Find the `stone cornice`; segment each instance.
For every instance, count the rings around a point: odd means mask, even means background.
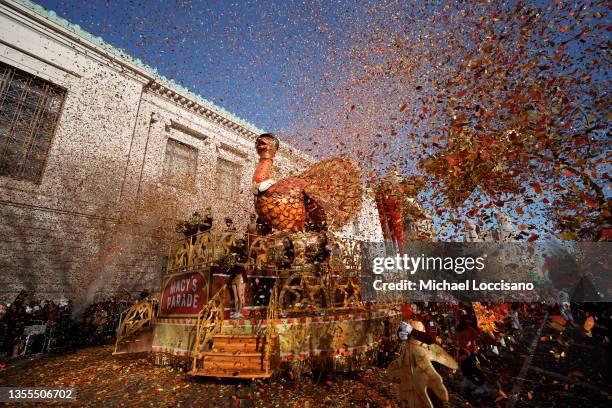
[[[208,138],[208,136],[192,128],[181,123],[171,119],[169,122],[165,124],[165,130],[168,131],[171,129],[174,129],[178,131],[186,134],[201,140],[205,142]]]
[[[255,126],[195,94],[161,75],[157,71],[105,42],[100,38],[92,35],[54,13],[29,0],[0,0],[0,5],[4,6],[28,20],[34,22],[47,29],[48,33],[54,33],[56,40],[67,40],[73,50],[78,51],[89,57],[110,62],[110,66],[125,75],[132,77],[145,84],[145,90],[161,97],[198,115],[206,118],[212,122],[244,138],[249,141],[253,141],[262,131]],[[314,162],[313,158],[290,145],[284,144],[283,153],[290,157],[309,163]]]
[[[197,101],[187,95],[184,95],[175,89],[155,81],[151,81],[147,86],[147,90],[181,107],[207,119],[229,130],[237,133],[249,140],[254,140],[258,134],[245,126],[217,112],[211,107]]]
[[[220,142],[218,147],[240,157],[244,159],[248,159],[250,154],[246,152],[233,146],[223,142]],[[251,157],[252,160],[255,160],[255,158]]]
[[[48,15],[42,15],[43,7],[28,0],[0,0],[1,12],[8,17],[35,30],[55,42],[67,46],[73,51],[89,58],[105,64],[118,72],[144,83],[150,79],[151,75],[125,59],[113,54],[99,44],[93,43],[76,32],[59,23],[59,21],[65,21],[51,12],[52,18]],[[25,52],[21,48],[19,52]]]
[[[243,136],[250,140],[254,139],[257,134],[261,132],[257,127],[204,99],[161,75],[154,69],[109,44],[105,43],[102,38],[94,36],[52,12],[29,0],[0,0],[0,4],[6,7],[30,22],[35,22],[45,28],[56,36],[58,40],[68,40],[76,52],[78,47],[84,49],[79,51],[90,58],[101,57],[117,67],[122,74],[135,77],[140,81],[147,84],[157,93],[176,103],[210,119],[214,122]]]

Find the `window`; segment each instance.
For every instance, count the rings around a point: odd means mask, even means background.
[[[0,175],[8,176],[19,179],[40,182],[52,139],[56,130],[66,93],[65,89],[35,76],[0,62]]]
[[[361,233],[360,224],[358,219],[355,219],[352,223],[353,235],[354,233],[354,238],[361,238]]]
[[[216,177],[217,197],[220,199],[230,201],[234,199],[239,190],[242,173],[242,167],[235,163],[224,159],[218,158],[216,172]]]
[[[163,175],[169,183],[178,187],[186,187],[190,188],[194,186],[196,174],[198,150],[193,147],[172,139],[168,139],[166,147],[163,170]]]

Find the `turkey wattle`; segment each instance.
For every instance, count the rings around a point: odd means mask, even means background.
[[[328,159],[317,163],[301,174],[275,181],[270,178],[273,160],[279,146],[279,141],[273,134],[261,134],[256,141],[256,148],[260,159],[253,176],[256,211],[262,222],[278,231],[322,231],[343,226],[360,211],[362,202],[362,189],[359,169],[350,159],[339,157]]]

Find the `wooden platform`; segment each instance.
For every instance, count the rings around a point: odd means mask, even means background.
[[[264,336],[252,335],[217,335],[213,336],[213,345],[211,350],[204,353],[202,361],[197,363],[204,366],[189,373],[193,376],[199,376],[229,378],[269,378],[272,374],[272,370],[266,370],[265,353],[265,348],[266,344]],[[278,347],[273,347],[274,352],[278,354]]]

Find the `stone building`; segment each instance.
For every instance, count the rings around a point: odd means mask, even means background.
[[[406,204],[404,210],[405,211],[404,228],[407,242],[414,241],[436,242],[437,240],[433,224],[433,219],[428,210],[418,203],[415,197],[407,197]]]
[[[173,231],[174,223],[194,211],[211,207],[217,228],[225,217],[231,217],[238,229],[244,229],[253,210],[251,178],[257,159],[254,149],[254,139],[261,130],[159,75],[152,69],[43,8],[25,0],[0,0],[0,301],[9,302],[22,289],[34,291],[38,297],[76,299],[84,302],[123,290],[134,292],[159,287],[165,248],[170,240],[180,237]],[[282,144],[275,163],[277,177],[297,172],[310,163],[310,158],[286,144]],[[381,239],[372,201],[368,201],[358,220],[348,229],[373,231],[372,240]]]

